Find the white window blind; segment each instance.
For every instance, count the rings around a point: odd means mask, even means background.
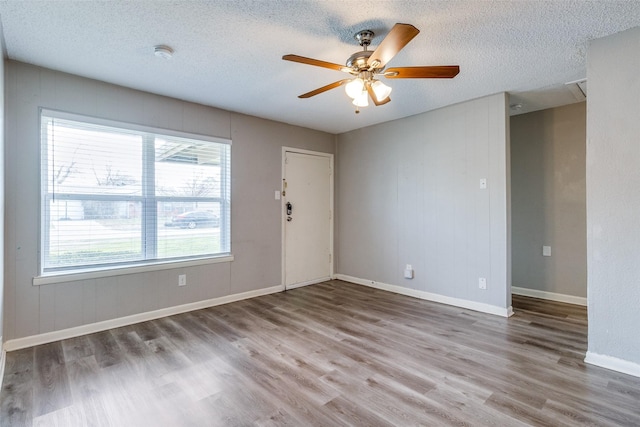
[[[181,134],[98,120],[42,109],[41,120],[42,273],[151,263],[155,261],[182,260],[230,254],[230,141]]]

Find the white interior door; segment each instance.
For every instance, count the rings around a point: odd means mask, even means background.
[[[284,181],[285,185],[283,199],[284,231],[284,267],[285,287],[289,289],[323,281],[331,278],[332,268],[332,157],[328,155],[284,151]]]

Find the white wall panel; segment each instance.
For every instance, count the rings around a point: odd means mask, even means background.
[[[273,199],[274,191],[281,189],[281,147],[288,146],[333,153],[335,149],[335,135],[256,118],[121,87],[16,62],[8,61],[6,82],[7,122],[6,221],[8,233],[5,237],[5,341],[62,329],[243,292],[267,288],[281,284],[280,202]],[[32,278],[38,275],[40,158],[38,113],[40,107],[143,125],[232,139],[232,219],[231,246],[236,261],[47,285],[32,286]],[[177,287],[178,274],[187,274],[187,287]]]
[[[7,300],[5,303],[5,308],[8,316],[13,316],[15,323],[15,333],[22,334],[19,336],[28,336],[37,334],[40,330],[40,304],[39,289],[31,285],[30,276],[32,276],[34,271],[34,260],[22,259],[13,262],[15,269],[16,284],[15,289],[15,302]],[[12,330],[6,330],[5,341],[12,338]],[[28,286],[19,286],[20,279],[28,284]],[[12,251],[8,250],[8,256],[10,257]],[[7,263],[12,262],[6,260]]]
[[[6,201],[5,188],[5,123],[6,119],[5,112],[5,62],[3,57],[0,61],[0,100],[3,100],[0,104],[0,204],[3,208],[0,212],[0,239],[3,243],[0,247],[0,345],[2,345],[4,338],[4,330],[6,323],[4,319],[4,309],[6,278],[5,247],[4,243],[6,238],[5,219],[5,199]],[[0,48],[4,53],[4,40],[0,40]],[[0,369],[5,370],[4,366]],[[0,348],[0,355],[2,353]]]
[[[182,130],[187,124],[183,121],[184,109],[184,104],[182,101],[166,97],[163,97],[159,100],[157,96],[152,94],[136,93],[136,97],[141,99],[136,102],[142,104],[143,121],[151,126],[166,129],[178,129]],[[125,97],[130,98],[129,90],[123,89],[121,97]],[[132,117],[132,113],[128,111],[122,120],[126,120],[126,117]],[[101,115],[99,111],[97,115]]]
[[[398,217],[398,238],[403,244],[398,246],[397,262],[393,271],[403,271],[407,263],[415,270],[424,275],[427,270],[423,256],[427,242],[424,238],[424,222],[422,214],[425,201],[424,194],[421,189],[425,187],[424,158],[421,139],[409,139],[407,150],[416,153],[415,160],[410,156],[398,156],[398,181],[397,185],[398,191],[397,213]],[[403,280],[406,286],[413,289],[422,290],[424,281],[420,281],[415,280]]]
[[[95,285],[95,308],[96,314],[95,318],[96,322],[112,319],[119,317],[118,306],[118,280],[117,276],[96,279],[92,279]],[[48,286],[57,286],[55,285],[45,285]]]
[[[70,282],[61,284],[51,287],[54,291],[53,300],[54,326],[54,330],[64,329],[82,325],[84,314],[82,309],[84,302],[83,282]],[[70,309],[72,307],[79,309]]]
[[[587,67],[589,86],[587,109],[587,157],[586,178],[587,200],[587,246],[589,337],[587,358],[622,362],[618,364],[633,366],[636,375],[640,375],[640,335],[637,328],[640,323],[640,233],[639,221],[640,215],[640,88],[640,26],[614,35],[595,40],[590,44]]]
[[[82,314],[82,324],[88,324],[96,322],[96,292],[95,279],[91,279],[83,281],[82,286],[82,302],[81,306]]]
[[[39,290],[39,312],[33,317],[39,321],[39,332],[42,333],[50,332],[55,330],[55,297],[56,291],[55,287],[48,287]]]
[[[199,134],[227,138],[231,137],[230,127],[231,113],[223,110],[214,110],[210,107],[191,103],[183,103],[182,130]],[[212,110],[216,112],[212,115]]]
[[[233,198],[231,210],[233,222],[236,226],[232,228],[231,243],[235,259],[231,266],[231,293],[238,293],[256,289],[256,284],[260,283],[264,287],[281,285],[281,201],[274,198],[274,191],[282,188],[282,146],[293,147],[316,151],[334,153],[334,136],[319,132],[248,116],[236,114],[232,116],[231,125],[233,145],[232,150],[232,176],[231,183]]]
[[[344,275],[505,308],[510,306],[510,280],[508,261],[508,210],[507,107],[505,94],[498,94],[415,116],[338,135],[338,272]],[[415,279],[403,279],[404,264],[412,264],[415,270]],[[478,277],[487,277],[488,290],[478,290]],[[479,190],[479,178],[486,178],[490,184],[486,190]]]
[[[156,290],[157,284],[150,281],[148,273],[137,273],[139,274],[121,275],[116,277],[117,309],[117,317],[124,317],[143,312],[152,311],[158,309],[158,298]],[[60,284],[55,287],[65,286]]]

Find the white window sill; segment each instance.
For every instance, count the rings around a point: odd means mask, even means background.
[[[33,285],[36,286],[76,281],[107,277],[133,274],[147,272],[162,270],[184,268],[201,265],[229,262],[234,260],[234,255],[226,255],[224,256],[191,260],[149,264],[134,266],[95,270],[88,270],[72,272],[57,273],[33,277]]]

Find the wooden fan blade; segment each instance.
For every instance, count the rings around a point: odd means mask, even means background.
[[[384,76],[391,79],[396,78],[454,78],[459,72],[459,66],[455,65],[456,66],[429,66],[407,67],[400,67],[390,68],[384,71]]]
[[[369,96],[372,100],[376,106],[384,105],[385,104],[391,101],[389,96],[382,101],[378,101],[374,92],[373,89],[370,84],[367,84],[366,86]]]
[[[387,36],[382,41],[368,60],[367,63],[370,67],[379,68],[383,67],[405,46],[419,33],[419,30],[412,25],[408,24],[396,23]]]
[[[352,80],[348,79],[344,79],[327,85],[306,93],[298,96],[300,98],[308,98],[338,87]]]
[[[285,60],[316,66],[346,72],[350,72],[351,70],[350,68],[337,64],[319,60],[300,56],[298,55],[289,54],[283,56],[282,59]]]

